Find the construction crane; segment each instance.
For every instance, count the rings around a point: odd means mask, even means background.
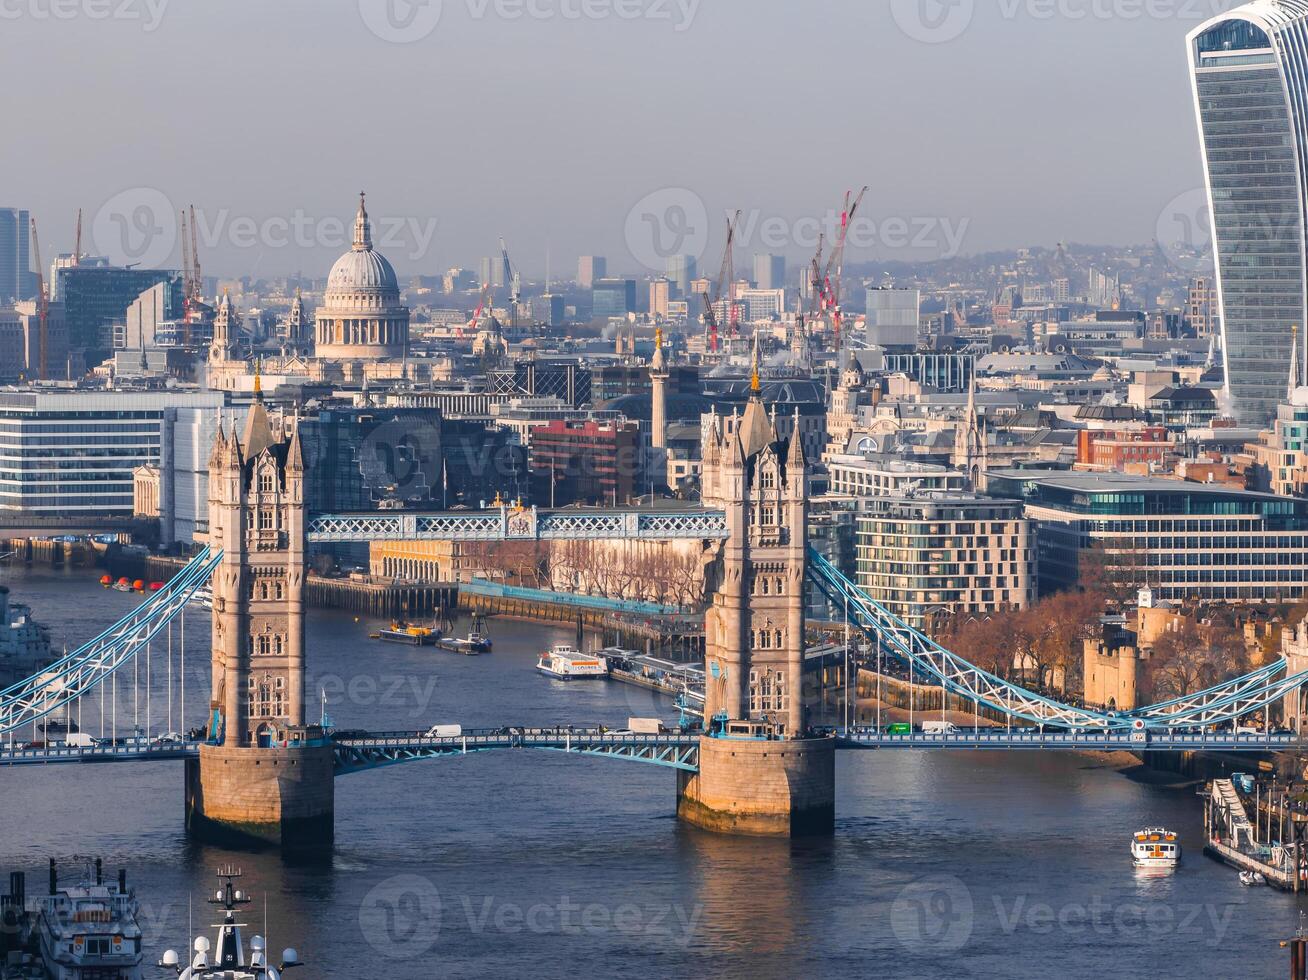
[[[198,302],[203,300],[203,280],[200,261],[198,255],[197,225],[194,205],[189,205],[191,249],[193,299]]]
[[[709,351],[716,354],[719,350],[719,326],[716,307],[721,298],[724,287],[733,275],[733,246],[736,226],[743,212],[737,210],[728,222],[725,250],[721,267],[711,296],[706,292],[702,294],[705,305],[705,317]],[[728,302],[728,321],[729,327],[735,319],[730,296]]]
[[[77,214],[74,248],[71,261],[71,265],[74,267],[80,266],[81,248],[83,210],[79,208]]]
[[[48,328],[49,300],[46,281],[43,269],[36,220],[33,216],[30,223],[32,250],[36,255],[37,277],[37,292],[36,305],[39,327],[38,342],[39,380],[48,380]]]
[[[823,313],[831,312],[834,348],[839,350],[841,345],[842,310],[841,305],[841,280],[843,273],[843,258],[849,229],[868,189],[865,185],[851,204],[852,192],[847,191],[841,216],[841,222],[837,238],[821,278],[821,308]]]
[[[182,256],[183,286],[183,346],[189,347],[191,338],[191,327],[193,286],[186,211],[182,210],[179,214],[180,218],[180,232]]]

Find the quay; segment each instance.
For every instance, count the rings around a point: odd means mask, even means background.
[[[1257,873],[1272,887],[1295,894],[1308,889],[1308,856],[1305,852],[1305,828],[1308,824],[1308,815],[1294,811],[1284,804],[1284,793],[1280,804],[1262,799],[1263,786],[1247,776],[1238,773],[1235,777],[1211,780],[1204,792],[1205,854],[1240,871]],[[1246,803],[1251,789],[1255,792],[1254,819],[1250,819]],[[1287,829],[1291,840],[1285,840]]]

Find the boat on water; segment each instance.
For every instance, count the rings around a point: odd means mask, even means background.
[[[11,980],[38,978],[45,980],[142,980],[142,930],[139,923],[140,909],[133,890],[128,887],[125,870],[120,870],[116,880],[104,881],[102,861],[86,859],[81,873],[61,882],[57,862],[50,860],[49,894],[30,899],[26,896],[26,880],[23,872],[10,873],[10,893],[0,901],[7,930],[0,938],[0,978]]]
[[[434,642],[438,648],[468,656],[492,652],[493,646],[490,636],[485,632],[484,619],[479,615],[474,615],[469,633],[464,638],[450,637],[440,637]]]
[[[201,586],[194,591],[190,601],[202,608],[213,610],[213,596],[211,588],[207,586]]]
[[[112,586],[113,590],[118,592],[129,593],[133,591],[132,583],[129,579],[122,577],[117,580]]]
[[[1266,884],[1266,879],[1261,873],[1250,870],[1244,870],[1239,873],[1239,879],[1242,885],[1249,887],[1253,887]]]
[[[1182,848],[1178,837],[1174,832],[1161,828],[1149,828],[1135,832],[1131,841],[1131,852],[1135,868],[1156,869],[1171,869],[1177,866],[1181,858]]]
[[[402,621],[392,623],[389,627],[381,629],[369,635],[384,641],[414,646],[433,645],[439,637],[438,631],[432,628],[409,623]]]
[[[550,651],[542,653],[537,665],[538,671],[552,678],[562,680],[607,678],[609,671],[608,664],[604,657],[591,654],[584,654],[571,645],[562,644],[554,646]]]
[[[283,949],[280,966],[273,966],[269,961],[264,937],[257,935],[251,937],[247,953],[241,930],[247,924],[237,922],[237,912],[252,901],[248,894],[235,887],[242,871],[231,867],[220,869],[217,874],[220,885],[208,903],[222,908],[223,920],[213,926],[217,931],[214,943],[204,936],[197,936],[192,945],[192,958],[184,968],[175,950],[166,950],[158,966],[167,969],[173,969],[181,980],[279,980],[286,970],[301,964],[294,948]]]

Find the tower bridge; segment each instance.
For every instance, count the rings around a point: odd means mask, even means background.
[[[290,849],[322,850],[333,841],[334,777],[414,761],[528,749],[657,765],[676,772],[678,816],[713,831],[753,834],[828,833],[834,828],[835,749],[1061,751],[1096,749],[1262,752],[1305,747],[1297,735],[1215,734],[1214,727],[1285,702],[1296,722],[1308,671],[1282,660],[1195,694],[1129,712],[1109,713],[1060,702],[1001,679],[945,649],[880,606],[808,547],[805,460],[798,438],[782,439],[756,392],[743,414],[711,419],[705,435],[702,507],[683,509],[551,510],[503,506],[487,511],[308,515],[304,495],[306,462],[297,429],[275,431],[258,393],[242,433],[220,427],[209,461],[209,543],[161,590],[117,623],[36,675],[0,693],[0,764],[46,766],[67,763],[185,760],[187,825],[198,834],[277,842]],[[511,726],[444,737],[422,732],[334,733],[306,721],[304,590],[310,544],[414,539],[492,541],[590,539],[703,541],[711,558],[705,619],[706,684],[703,732],[645,736],[588,728],[527,729]],[[863,729],[814,729],[802,693],[805,587],[811,582],[849,612],[850,622],[885,656],[897,659],[946,690],[1010,719],[1005,729],[899,734]],[[145,733],[93,746],[25,745],[14,738],[27,727],[83,705],[114,684],[125,666],[151,668],[152,644],[166,643],[171,670],[173,628],[196,589],[208,582],[213,596],[208,723],[202,739],[156,738],[148,720]]]

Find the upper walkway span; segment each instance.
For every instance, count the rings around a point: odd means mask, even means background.
[[[358,543],[388,541],[485,541],[620,540],[721,540],[727,537],[726,515],[723,511],[702,509],[664,510],[556,509],[502,507],[492,510],[431,513],[396,511],[312,516],[307,525],[310,543]]]

